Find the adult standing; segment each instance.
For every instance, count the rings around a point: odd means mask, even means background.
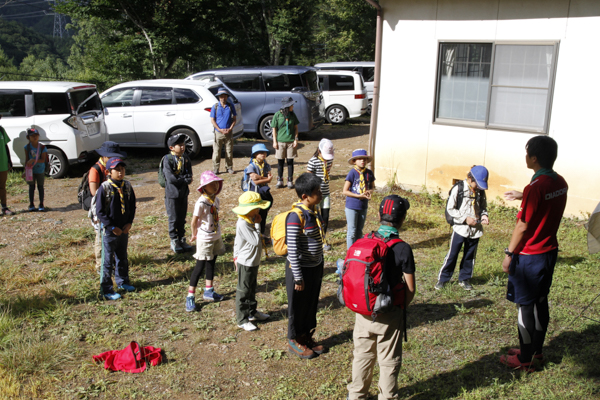
[[[213,173],[218,174],[219,172],[222,146],[225,145],[226,159],[226,167],[228,173],[233,174],[233,128],[236,123],[236,111],[234,106],[228,102],[229,94],[224,88],[220,88],[216,95],[219,100],[212,108],[210,114],[211,121],[215,130],[215,136],[213,144]]]
[[[276,151],[276,157],[278,161],[278,175],[276,188],[284,188],[283,177],[283,170],[285,161],[287,160],[288,173],[287,184],[288,189],[294,189],[293,179],[294,165],[294,160],[297,156],[298,132],[298,127],[299,121],[296,115],[293,111],[294,101],[291,97],[284,97],[282,101],[281,109],[274,114],[271,125],[273,132],[273,147]]]
[[[557,143],[549,136],[535,136],[527,142],[525,159],[528,168],[534,171],[531,182],[522,192],[510,191],[505,193],[506,200],[523,199],[517,216],[517,220],[502,266],[503,271],[509,274],[507,292],[507,299],[517,304],[518,312],[518,328],[520,348],[510,349],[508,355],[500,357],[500,361],[510,367],[525,370],[534,370],[533,360],[543,361],[542,349],[549,322],[548,294],[552,283],[554,268],[557,260],[558,244],[556,235],[566,205],[568,186],[565,180],[552,169],[557,156]]]
[[[7,197],[6,184],[9,170],[12,170],[12,162],[8,145],[10,139],[4,129],[0,124],[0,196],[1,210],[0,215],[12,215],[15,213],[7,207]]]

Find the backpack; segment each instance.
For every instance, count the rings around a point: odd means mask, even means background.
[[[250,176],[246,171],[246,169],[244,169],[242,178],[241,179],[240,187],[243,192],[249,191],[250,187]],[[254,185],[255,190],[253,191],[258,191],[258,189],[257,185]],[[250,161],[251,165],[252,161]]]
[[[164,188],[166,187],[166,180],[163,169],[163,164],[166,157],[168,161],[169,160],[169,156],[171,156],[171,161],[173,156],[169,154],[166,154],[161,160],[159,164],[158,171],[158,182],[161,187]]]
[[[302,224],[302,228],[304,228],[304,221],[303,210],[295,205],[290,210],[286,211],[275,216],[271,224],[270,236],[273,244],[273,248],[275,253],[280,256],[284,256],[288,253],[287,249],[286,236],[286,224],[287,218],[290,213],[294,212],[298,215],[300,219]]]
[[[400,238],[385,238],[375,232],[371,232],[355,242],[349,249],[342,268],[338,291],[338,298],[342,305],[357,313],[372,317],[374,322],[377,315],[392,310],[394,306],[404,309],[406,292],[403,278],[391,288],[385,262],[392,245],[403,242]]]
[[[92,200],[92,196],[89,185],[89,176],[90,170],[86,171],[82,178],[78,187],[78,201],[84,211],[89,211],[91,204]],[[98,164],[94,164],[92,168],[97,169],[96,170],[100,176],[103,176],[102,170]]]
[[[110,202],[114,194],[110,182],[106,181],[102,183],[105,196],[102,204],[106,211],[110,204]],[[88,217],[91,221],[95,226],[98,222],[96,206],[98,200],[97,198],[98,190],[94,196],[93,195],[88,213]],[[129,199],[131,195],[132,189],[131,185],[129,181],[125,181],[124,189],[126,197]]]
[[[454,187],[458,187],[457,196],[456,203],[455,201],[454,209],[458,210],[461,207],[464,196],[464,180],[461,180],[454,185],[450,190],[446,205],[445,212],[445,216],[446,220],[450,226],[454,226],[454,219],[448,212],[448,204],[452,191]]]

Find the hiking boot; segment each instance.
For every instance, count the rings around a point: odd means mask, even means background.
[[[251,322],[246,322],[246,323],[239,325],[238,324],[238,328],[241,328],[245,330],[246,331],[252,331],[257,330],[257,327]]]
[[[293,180],[289,178],[288,177],[287,184],[287,188],[290,189],[294,189],[295,185],[294,187]]]
[[[229,174],[235,174],[234,170],[232,168],[228,168],[227,171]]]
[[[311,334],[306,335],[306,339],[305,340],[306,346],[310,348],[312,351],[318,355],[325,353],[328,350],[322,345],[317,344],[312,337],[313,333],[311,331]]]
[[[196,310],[195,297],[196,296],[187,296],[186,299],[186,311],[188,312],[192,312]]]
[[[434,285],[435,290],[442,290],[445,286],[446,282],[438,281],[435,286]]]
[[[248,318],[249,321],[264,321],[270,318],[270,315],[265,313],[259,312],[261,311],[256,311],[253,315]]]
[[[171,242],[170,246],[173,252],[174,251],[175,253],[179,253],[183,252],[183,249],[179,240],[177,239],[172,239]]]
[[[121,295],[117,293],[108,293],[103,295],[103,297],[107,300],[117,300],[121,298]]]
[[[510,356],[515,355],[519,356],[521,354],[521,350],[518,348],[512,348],[508,350],[507,354]],[[544,357],[543,354],[534,354],[533,357],[533,359],[542,362]]]
[[[317,355],[313,350],[309,348],[305,345],[299,343],[295,340],[291,339],[288,342],[288,351],[293,354],[294,354],[303,359],[311,359],[316,357]]]
[[[2,214],[7,215],[5,216],[10,216],[16,214],[7,207],[3,207],[2,210]]]
[[[193,250],[193,246],[187,244],[186,239],[185,237],[179,239],[179,243],[184,252],[189,252]]]
[[[135,287],[131,286],[133,285],[126,284],[122,284],[122,285],[118,287],[120,289],[128,291],[126,292],[131,292],[135,291]]]
[[[470,284],[470,280],[469,279],[465,279],[467,280],[459,281],[459,287],[460,285],[463,289],[468,291],[473,290],[473,286]]]
[[[276,188],[283,188],[285,186],[282,179],[279,177],[278,176],[277,181]]]
[[[223,296],[222,296],[218,294],[213,290],[206,291],[206,289],[203,295],[203,299],[206,301],[213,302],[217,302],[222,300]]]
[[[30,212],[34,212],[38,210],[37,209],[34,205],[30,205],[28,208],[29,213]]]
[[[531,362],[527,363],[524,363],[519,360],[518,355],[504,355],[499,358],[501,363],[506,365],[511,368],[521,370],[528,372],[532,372],[536,370],[535,369]]]
[[[41,203],[38,207],[38,211],[41,212],[45,212],[46,210],[45,208]]]

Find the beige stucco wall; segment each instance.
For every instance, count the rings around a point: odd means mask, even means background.
[[[394,178],[406,188],[448,191],[454,179],[464,178],[471,165],[484,164],[490,171],[488,198],[494,198],[509,189],[522,189],[530,180],[532,172],[525,167],[525,143],[535,134],[433,124],[438,43],[443,40],[478,41],[521,40],[545,40],[560,41],[549,133],[560,145],[555,170],[565,177],[570,186],[567,213],[576,216],[592,211],[600,199],[600,130],[596,115],[600,113],[600,81],[597,77],[600,53],[595,50],[600,32],[600,1],[585,0],[380,0],[384,13],[382,64],[377,140],[375,146],[377,183],[382,186]]]

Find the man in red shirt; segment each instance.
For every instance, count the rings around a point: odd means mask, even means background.
[[[509,349],[508,355],[500,357],[501,362],[511,367],[530,371],[534,369],[533,361],[543,361],[542,349],[549,321],[548,295],[552,282],[554,268],[557,260],[558,246],[556,235],[566,205],[568,186],[565,180],[552,169],[557,156],[557,143],[549,136],[536,136],[528,141],[526,147],[526,165],[535,172],[530,184],[522,192],[510,191],[505,193],[506,200],[523,199],[509,246],[505,250],[506,255],[502,263],[502,270],[509,275],[507,290],[507,299],[517,304],[518,310],[518,326],[520,349]]]

